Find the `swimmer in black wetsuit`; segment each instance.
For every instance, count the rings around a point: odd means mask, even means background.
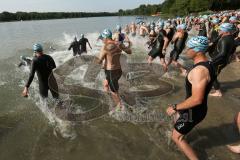
[[[215,49],[219,39],[220,39],[219,34],[219,19],[217,18],[215,18],[211,21],[212,25],[211,23],[211,28],[209,36],[210,44],[209,43],[208,53],[211,58],[215,57],[216,55],[213,54],[217,52],[214,52]]]
[[[232,34],[234,31],[234,27],[232,24],[228,23],[222,23],[220,27],[220,35],[221,37],[218,42],[215,51],[216,52],[215,54],[216,56],[212,58],[213,63],[216,68],[216,73],[218,76],[223,68],[224,68],[229,64],[232,57],[236,49],[234,38]],[[220,89],[220,84],[216,78],[216,82],[215,80],[214,85],[215,92],[210,94],[212,96],[216,96],[221,97],[222,95],[222,93]]]
[[[166,31],[169,42],[171,42],[175,33],[175,31],[173,27],[172,27],[170,22],[167,22],[165,25],[165,31]]]
[[[33,48],[35,55],[35,56],[32,61],[30,74],[29,77],[29,78],[25,86],[23,93],[22,93],[24,97],[27,97],[28,95],[28,89],[30,86],[33,80],[35,72],[37,72],[38,79],[39,83],[39,90],[41,97],[46,98],[48,97],[48,90],[50,90],[54,99],[55,98],[57,99],[59,96],[58,92],[58,88],[56,80],[53,75],[52,72],[53,69],[56,68],[55,62],[51,56],[43,54],[43,49],[41,45],[39,44],[34,44]]]
[[[199,30],[198,36],[203,36],[207,37],[207,28],[205,22],[206,21],[202,18],[200,21]]]
[[[167,108],[167,114],[170,116],[175,116],[175,120],[176,120],[172,134],[172,139],[190,160],[198,160],[197,154],[194,151],[184,138],[184,136],[188,134],[192,129],[204,119],[207,113],[207,105],[208,95],[212,87],[214,81],[216,77],[214,67],[208,59],[205,54],[208,47],[208,41],[207,37],[197,36],[189,40],[187,44],[188,49],[186,55],[194,61],[194,65],[190,71],[189,71],[185,81],[186,95],[186,100],[178,104],[172,105]]]
[[[68,49],[69,50],[73,49],[73,56],[80,55],[81,54],[80,50],[80,46],[79,42],[78,42],[76,37],[75,36],[74,40],[70,45]]]
[[[176,67],[180,69],[182,75],[184,76],[186,75],[186,71],[178,61],[179,57],[179,56],[182,52],[185,47],[185,43],[188,37],[188,34],[186,30],[186,25],[184,24],[177,26],[177,31],[174,36],[172,42],[173,44],[174,42],[174,49],[171,51],[170,56],[169,62],[167,64],[168,67],[173,61],[173,63]]]
[[[92,49],[92,48],[87,38],[84,37],[84,34],[81,34],[80,37],[82,39],[79,40],[80,50],[80,54],[85,53],[87,53],[87,46],[86,46],[88,42],[89,47]]]
[[[165,62],[165,54],[162,52],[166,52],[167,45],[168,43],[168,39],[166,35],[166,32],[163,28],[164,26],[163,22],[160,22],[158,26],[159,28],[159,33],[157,37],[152,41],[150,45],[152,48],[148,55],[148,63],[151,64],[153,60],[157,57],[159,57],[160,58],[160,62],[163,67],[163,68],[166,73],[167,69],[167,66]]]

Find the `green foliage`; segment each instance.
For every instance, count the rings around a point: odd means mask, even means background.
[[[8,12],[3,12],[1,13],[0,14],[0,22],[14,21],[27,20],[37,20],[54,19],[72,18],[93,17],[108,16],[115,16],[118,14],[116,13],[110,13],[104,12],[94,13],[76,12],[68,12],[70,13],[62,12],[48,12],[44,13],[30,12],[31,13],[23,12],[10,13]]]
[[[218,10],[235,9],[240,8],[240,0],[165,0],[162,4],[154,5],[141,5],[137,8],[132,10],[119,10],[118,15],[122,16],[123,15],[150,15],[158,13],[156,12],[160,12],[164,15],[169,14],[167,15],[176,16],[180,16],[187,15],[190,13],[200,12],[210,10]]]

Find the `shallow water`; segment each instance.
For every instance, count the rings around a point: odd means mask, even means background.
[[[124,24],[132,22],[136,17],[109,17],[105,18],[93,18],[58,20],[0,23],[1,46],[0,57],[0,152],[0,160],[63,160],[67,159],[72,160],[78,159],[91,160],[97,159],[102,160],[114,159],[119,160],[182,160],[186,159],[170,140],[170,132],[172,128],[172,120],[165,115],[165,110],[168,104],[180,102],[184,97],[184,78],[171,68],[168,76],[163,76],[161,67],[155,66],[158,77],[150,79],[150,75],[140,67],[141,72],[136,73],[135,65],[123,66],[129,71],[135,73],[126,75],[120,80],[122,84],[130,83],[126,79],[135,79],[136,86],[127,86],[122,85],[123,95],[126,90],[135,91],[150,90],[159,85],[158,78],[175,86],[166,94],[161,94],[153,96],[143,96],[139,93],[133,95],[136,99],[133,105],[127,105],[132,112],[114,114],[110,116],[106,114],[91,120],[71,123],[61,119],[52,111],[51,99],[46,102],[39,99],[36,78],[31,87],[29,99],[22,98],[20,95],[29,72],[28,68],[17,68],[16,65],[19,61],[19,55],[32,55],[31,47],[32,43],[39,42],[44,43],[45,53],[50,54],[55,60],[58,67],[72,58],[72,51],[66,51],[75,34],[85,33],[94,49],[89,51],[89,55],[97,55],[102,44],[96,41],[100,31],[107,27],[114,28],[115,24]],[[239,64],[231,64],[221,75],[225,95],[223,99],[210,98],[208,116],[187,138],[198,152],[202,159],[221,160],[236,160],[240,157],[227,151],[225,145],[229,143],[239,142],[239,136],[232,124],[233,116],[239,110],[240,99]],[[63,84],[78,85],[88,88],[98,89],[94,95],[82,96],[88,92],[78,95],[61,94],[66,101],[71,100],[73,112],[81,113],[98,105],[102,99],[106,98],[103,104],[112,106],[111,102],[102,94],[101,82],[105,76],[101,71],[94,82],[85,81],[84,77],[88,65],[82,65],[71,72]],[[134,54],[127,57],[127,63],[141,63],[146,61],[145,39],[137,37],[130,37],[134,45]],[[55,47],[56,51],[50,51],[49,46]],[[191,62],[187,61],[186,65],[190,66]],[[155,63],[159,63],[156,59]],[[130,97],[130,101],[134,98]]]

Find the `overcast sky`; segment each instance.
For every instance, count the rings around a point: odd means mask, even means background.
[[[158,4],[164,1],[165,0],[0,0],[0,12],[5,11],[12,12],[21,11],[32,12],[30,11],[43,12],[48,12],[46,11],[53,12],[57,11],[62,12],[60,11],[67,12],[92,12],[105,11],[112,12],[117,11],[120,9],[130,9],[138,7],[141,4]]]

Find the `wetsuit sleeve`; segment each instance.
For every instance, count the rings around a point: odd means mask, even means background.
[[[36,69],[36,61],[33,60],[31,66],[31,70],[29,76],[29,78],[25,86],[26,86],[28,89],[31,84],[33,80]]]
[[[52,57],[50,58],[51,66],[52,68],[50,69],[55,69],[56,67],[56,65],[54,59]]]
[[[72,42],[68,49],[69,50],[71,50],[72,46],[73,48],[73,44]]]

